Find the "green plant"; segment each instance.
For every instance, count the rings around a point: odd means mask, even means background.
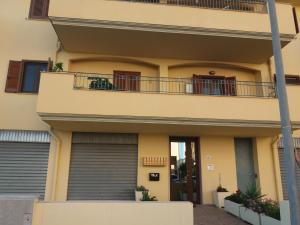
[[[137,186],[136,189],[136,191],[142,191],[143,192],[144,191],[148,191],[145,187],[141,185],[142,186]]]
[[[256,185],[250,185],[247,189],[245,193],[242,193],[243,205],[247,208],[251,209],[255,212],[259,213],[263,213],[262,200],[262,198],[266,195],[262,195],[260,189],[258,189]]]
[[[89,86],[90,89],[105,90],[114,90],[116,89],[114,85],[106,78],[96,77],[88,77],[88,80],[92,80]]]
[[[63,63],[62,62],[58,62],[57,64],[56,62],[52,69],[53,72],[62,72],[63,70]]]
[[[141,200],[142,201],[157,201],[157,200],[156,196],[152,196],[150,195],[148,190],[142,192],[143,196]]]
[[[243,198],[246,200],[247,199],[256,200],[260,200],[266,195],[262,195],[260,189],[255,185],[249,185],[245,193],[242,193]]]
[[[265,199],[261,202],[261,206],[265,215],[273,218],[279,220],[281,219],[280,214],[280,208],[278,202],[274,201],[270,199]]]
[[[238,190],[239,191],[235,191],[237,192],[231,195],[226,197],[225,199],[233,202],[238,204],[242,204],[243,202],[242,193]]]
[[[219,185],[216,190],[218,192],[228,192],[228,190],[226,188],[222,187],[222,184],[221,173],[219,173]]]
[[[228,190],[220,185],[219,185],[216,190],[218,192],[228,192]]]

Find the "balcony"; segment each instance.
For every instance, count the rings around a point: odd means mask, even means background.
[[[278,102],[275,96],[274,85],[270,83],[260,83],[236,81],[211,82],[207,80],[189,79],[155,78],[139,77],[139,81],[129,80],[124,81],[110,75],[67,73],[42,73],[37,106],[37,112],[44,121],[56,129],[78,131],[127,132],[166,132],[174,134],[187,135],[197,132],[201,134],[238,135],[270,135],[280,132]]]
[[[276,98],[276,93],[274,83],[262,82],[238,81],[229,78],[225,79],[209,79],[209,76],[205,76],[189,78],[179,78],[157,77],[148,77],[136,75],[136,76],[127,77],[123,75],[97,74],[74,73],[74,89],[77,90],[104,91],[142,93],[155,93],[166,94],[189,95],[216,96],[231,96],[246,97],[269,98]]]
[[[183,59],[228,61],[254,63],[263,63],[272,56],[272,51],[270,27],[265,0],[159,0],[135,0],[131,1],[119,0],[91,0],[84,2],[77,0],[51,0],[49,11],[49,17],[65,49],[72,52],[81,52],[112,55],[160,58],[172,58]],[[291,5],[277,3],[277,7],[282,44],[284,46],[290,42],[295,36],[295,27]]]

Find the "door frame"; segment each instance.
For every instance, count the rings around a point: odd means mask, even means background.
[[[169,178],[169,198],[171,202],[171,180],[170,182],[171,172],[170,166],[171,160],[171,142],[181,142],[194,141],[195,143],[195,154],[198,167],[196,176],[197,182],[196,181],[197,189],[197,193],[198,197],[196,202],[192,202],[195,204],[202,204],[203,202],[202,182],[202,178],[201,167],[202,169],[201,162],[201,156],[200,141],[200,137],[190,136],[169,136],[169,162],[170,162],[168,166],[169,174],[168,180]]]

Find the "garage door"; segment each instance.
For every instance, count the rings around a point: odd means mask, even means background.
[[[16,142],[0,142],[0,194],[28,194],[39,195],[42,200],[44,196],[47,171],[49,149],[49,143]]]
[[[134,200],[134,191],[136,187],[137,179],[137,141],[138,139],[136,134],[114,134],[92,133],[73,133],[72,143],[72,147],[68,194],[68,200]]]
[[[283,147],[282,139],[281,142],[279,146],[279,153],[280,165],[282,181],[283,193],[284,199],[288,199],[287,185],[286,174],[286,169],[284,164],[284,160]],[[296,168],[296,177],[298,194],[299,202],[300,200],[300,169],[297,165]],[[299,156],[300,154],[300,139],[294,139],[294,144],[297,149]]]

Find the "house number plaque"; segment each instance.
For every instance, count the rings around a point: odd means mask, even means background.
[[[159,181],[160,179],[160,173],[149,173],[149,181]]]

